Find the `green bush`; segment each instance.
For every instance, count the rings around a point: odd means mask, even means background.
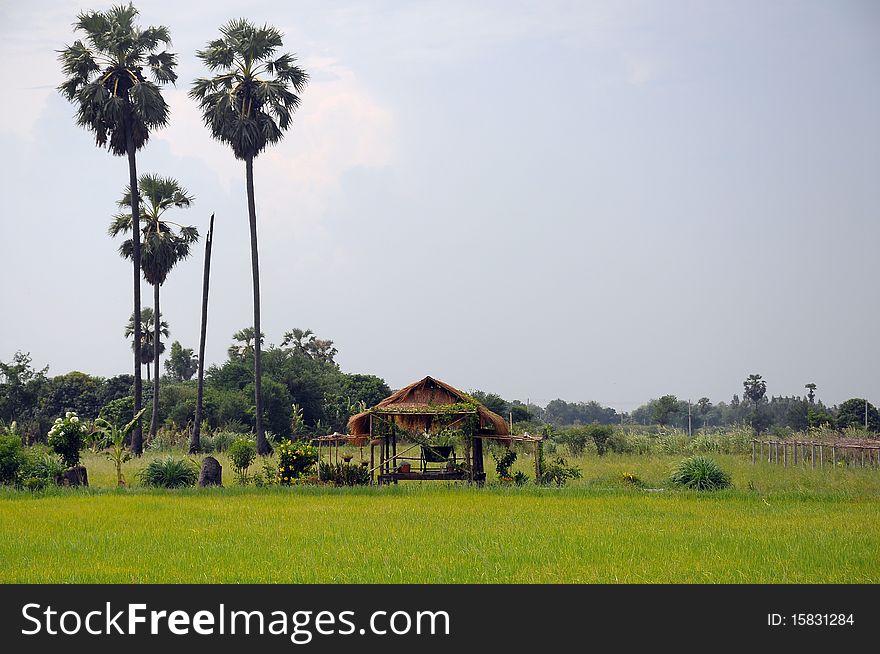
[[[80,458],[80,452],[83,447],[87,429],[74,411],[68,411],[63,419],[58,417],[48,433],[48,444],[61,458],[68,467],[73,467],[79,464]]]
[[[363,463],[358,464],[342,462],[338,464],[330,463],[321,465],[320,470],[319,479],[325,482],[332,483],[339,486],[347,486],[366,485],[370,483],[370,475],[368,467]]]
[[[586,427],[587,434],[594,443],[596,447],[597,455],[602,456],[608,448],[608,442],[614,433],[614,428],[610,425],[606,425],[595,423]]]
[[[18,481],[21,470],[26,465],[26,457],[22,445],[21,439],[16,435],[0,436],[0,484],[14,484]]]
[[[492,451],[492,456],[496,463],[496,472],[499,479],[503,481],[512,481],[513,478],[510,469],[517,459],[517,455],[515,451],[511,449],[504,451],[499,455]]]
[[[306,473],[318,460],[318,450],[309,443],[302,441],[293,442],[288,439],[281,442],[278,447],[278,482],[287,486]]]
[[[169,488],[191,487],[195,485],[198,479],[199,470],[197,465],[192,460],[186,459],[175,459],[171,456],[164,459],[156,459],[152,461],[138,474],[142,483],[147,486]]]
[[[566,460],[561,457],[557,457],[554,461],[550,462],[544,461],[542,456],[541,469],[541,476],[538,482],[543,485],[555,485],[559,487],[565,486],[569,479],[577,479],[581,477],[581,472],[579,468],[572,466],[568,466]]]
[[[713,459],[702,456],[694,456],[682,461],[672,474],[671,481],[675,485],[694,490],[717,490],[729,487],[731,483],[730,478]]]
[[[213,451],[218,452],[223,452],[227,451],[229,447],[236,439],[240,438],[241,434],[237,432],[227,431],[216,431],[211,437],[211,443]]]
[[[618,430],[614,430],[607,439],[605,443],[605,451],[609,450],[617,454],[630,454],[636,451],[632,442],[626,433]]]
[[[65,469],[64,465],[54,453],[50,453],[42,447],[34,447],[27,452],[26,461],[21,473],[21,483],[24,488],[34,491],[42,490],[50,486],[58,484]]]
[[[248,438],[237,438],[228,448],[228,455],[231,460],[234,470],[238,478],[239,483],[243,485],[247,484],[247,471],[253,462],[256,456],[256,445],[254,441]]]

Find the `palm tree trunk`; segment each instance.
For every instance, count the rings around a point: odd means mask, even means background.
[[[140,316],[141,312],[140,278],[141,272],[141,253],[139,203],[139,196],[135,152],[131,129],[127,125],[127,153],[129,166],[132,216],[132,242],[134,323],[134,342],[136,346],[134,350],[134,414],[138,415],[142,407],[142,396],[141,353],[140,346],[142,337]],[[142,420],[138,417],[138,421],[131,434],[131,451],[136,456],[140,456],[143,451]]]
[[[189,450],[192,455],[201,450],[200,439],[200,430],[202,418],[204,369],[206,333],[207,325],[210,264],[213,235],[214,214],[212,214],[206,239],[206,248],[203,285],[201,327],[199,349],[199,360],[197,394],[197,403],[195,412],[193,429],[191,437]]]
[[[253,176],[253,157],[247,157],[246,162],[246,177],[251,243],[252,273],[253,281],[254,317],[254,356],[255,378],[255,425],[257,452],[261,455],[268,455],[271,451],[263,430],[263,401],[261,385],[261,340],[260,307],[259,267],[258,256],[257,231]]]
[[[150,437],[154,438],[157,432],[159,415],[159,368],[160,350],[159,346],[160,330],[160,311],[159,307],[160,295],[160,283],[154,284],[154,322],[153,329],[154,333],[153,352],[153,389],[152,410],[150,430]]]

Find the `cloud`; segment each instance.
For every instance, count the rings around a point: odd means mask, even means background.
[[[394,154],[393,116],[390,110],[382,105],[360,84],[354,71],[330,57],[310,57],[301,62],[312,80],[303,93],[301,106],[294,117],[293,125],[282,142],[261,154],[255,162],[258,209],[261,224],[280,224],[288,234],[301,234],[304,230],[320,236],[322,220],[330,197],[339,190],[341,177],[349,170],[358,167],[380,167],[389,164]],[[202,121],[200,111],[182,88],[166,93],[172,109],[172,120],[169,127],[156,134],[156,138],[167,141],[172,154],[181,157],[195,157],[206,162],[209,167],[228,188],[243,183],[244,164],[234,159],[230,149],[212,140]]]

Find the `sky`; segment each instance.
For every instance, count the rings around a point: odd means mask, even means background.
[[[280,344],[285,331],[298,326],[335,341],[342,371],[381,375],[393,389],[430,374],[459,387],[545,404],[553,399],[592,400],[626,411],[663,394],[728,401],[751,372],[765,376],[768,395],[800,395],[809,381],[828,405],[856,396],[880,401],[880,366],[877,250],[880,236],[880,3],[870,1],[616,2],[256,2],[247,3],[247,18],[276,26],[311,78],[289,133],[255,161],[264,332],[268,343]],[[132,358],[122,330],[131,312],[131,270],[106,232],[128,175],[127,161],[95,147],[93,137],[74,123],[74,108],[54,90],[62,78],[55,52],[76,39],[71,27],[79,10],[108,8],[111,2],[2,2],[0,6],[0,148],[2,274],[0,278],[0,361],[24,350],[53,375],[75,370],[108,376],[130,371]],[[138,171],[174,176],[197,198],[191,208],[167,217],[205,230],[210,213],[216,214],[207,351],[208,364],[223,361],[232,333],[253,323],[244,164],[211,138],[186,91],[205,72],[194,53],[243,10],[241,2],[139,1],[141,25],[168,24],[179,60],[177,85],[164,90],[172,118],[138,155]],[[199,244],[162,287],[162,311],[174,341],[198,349],[203,248]],[[151,287],[143,285],[144,306],[152,305]]]

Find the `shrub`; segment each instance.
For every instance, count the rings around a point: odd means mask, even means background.
[[[597,453],[600,457],[605,453],[608,447],[608,442],[614,433],[614,428],[610,425],[604,425],[596,423],[587,426],[587,433],[596,446]]]
[[[570,453],[574,456],[579,456],[583,453],[587,443],[591,441],[592,437],[587,427],[573,427],[558,435],[558,440],[565,445]]]
[[[703,434],[699,434],[694,437],[688,445],[688,449],[692,452],[704,453],[707,452],[717,452],[719,449],[719,442],[708,435]]]
[[[142,483],[147,486],[169,488],[190,487],[196,484],[199,472],[198,467],[191,459],[175,459],[171,456],[164,459],[156,459],[152,461],[138,474]]]
[[[228,456],[230,457],[235,473],[237,474],[239,483],[243,485],[247,484],[247,470],[253,462],[256,456],[256,445],[254,441],[248,438],[238,438],[228,447]]]
[[[530,477],[521,471],[516,471],[513,475],[512,479],[513,483],[517,486],[522,486],[529,482]]]
[[[241,434],[237,432],[229,431],[216,431],[211,437],[211,442],[214,452],[223,452],[227,451],[229,447],[236,439],[240,438]]]
[[[330,463],[321,465],[319,477],[320,481],[328,482],[341,486],[346,486],[367,485],[370,481],[370,474],[367,465],[363,463],[356,464],[343,462],[338,464]]]
[[[492,456],[496,463],[496,472],[499,479],[503,481],[512,481],[513,478],[510,471],[511,467],[517,459],[517,453],[511,449],[510,449],[505,451],[499,456],[494,452],[492,452]]]
[[[640,488],[644,486],[643,482],[638,476],[631,472],[625,472],[621,475],[621,479],[624,484]]]
[[[564,458],[558,457],[552,462],[548,463],[544,461],[542,456],[541,469],[541,476],[539,482],[543,485],[549,485],[554,484],[559,487],[565,486],[569,479],[577,479],[581,477],[581,472],[579,468],[572,466],[568,466]]]
[[[317,449],[307,442],[301,441],[293,442],[288,439],[281,442],[278,448],[278,457],[279,461],[278,472],[278,483],[288,485],[308,471],[318,461],[318,454]]]
[[[21,473],[21,483],[24,488],[34,491],[42,490],[49,486],[58,484],[65,467],[55,454],[50,454],[45,449],[33,448],[26,454],[26,460]]]
[[[628,454],[633,453],[635,449],[627,434],[622,431],[612,431],[605,444],[605,451],[609,450],[617,454]]]
[[[18,481],[21,470],[26,465],[26,459],[21,440],[17,435],[0,436],[0,484],[13,484]]]
[[[702,456],[694,456],[682,461],[672,474],[671,481],[675,485],[694,490],[716,490],[730,487],[730,478],[718,465],[713,459]]]
[[[83,446],[87,429],[74,411],[68,411],[63,419],[58,417],[48,433],[48,444],[61,458],[67,467],[73,467],[79,464],[80,458],[80,452]]]

